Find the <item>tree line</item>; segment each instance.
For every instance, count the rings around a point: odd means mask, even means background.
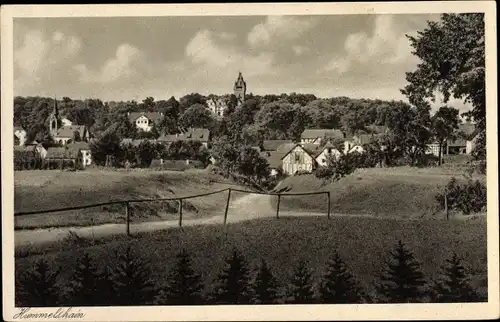
[[[16,282],[16,306],[85,306],[158,305],[257,304],[277,304],[281,303],[296,304],[416,303],[423,302],[453,303],[486,301],[484,297],[476,292],[470,283],[468,274],[462,263],[462,259],[455,253],[445,260],[437,280],[427,280],[421,270],[420,264],[413,254],[403,242],[399,241],[386,260],[376,283],[370,291],[365,288],[353,274],[345,260],[336,252],[326,263],[320,276],[315,278],[306,261],[298,260],[286,286],[280,283],[265,260],[261,259],[259,265],[252,268],[239,250],[235,248],[225,261],[225,266],[210,287],[204,285],[202,276],[193,266],[189,253],[183,249],[176,257],[176,262],[163,284],[155,282],[148,261],[142,257],[129,245],[121,252],[116,254],[117,258],[115,265],[100,267],[89,253],[85,253],[77,259],[72,275],[67,281],[61,282],[60,269],[50,266],[46,260],[42,259],[35,262],[33,267],[18,275]]]

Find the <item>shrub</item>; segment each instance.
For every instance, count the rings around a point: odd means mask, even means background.
[[[278,296],[278,282],[269,269],[266,262],[262,258],[260,266],[253,285],[253,302],[256,304],[272,304],[277,302]]]
[[[456,178],[452,178],[447,185],[445,189],[445,193],[439,193],[436,195],[436,199],[443,210],[445,206],[445,194],[447,198],[447,203],[448,209],[457,210],[462,212],[465,214],[472,214],[470,213],[485,211],[486,205],[487,190],[485,185],[478,180],[474,182],[470,180],[465,184],[461,185],[457,182]]]

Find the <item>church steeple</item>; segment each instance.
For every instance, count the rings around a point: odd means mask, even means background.
[[[239,72],[238,77],[235,83],[233,88],[234,94],[236,97],[238,101],[238,105],[242,104],[244,102],[246,93],[246,82],[245,82],[241,72]]]
[[[49,127],[51,135],[54,136],[57,134],[57,130],[58,130],[61,123],[58,107],[57,103],[57,99],[54,95],[54,101],[53,110],[50,116],[49,117]]]

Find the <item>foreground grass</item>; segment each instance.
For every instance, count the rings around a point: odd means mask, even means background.
[[[332,183],[316,178],[313,174],[287,177],[276,189],[286,189],[290,192],[325,191],[331,191],[331,211],[335,213],[356,214],[369,214],[379,216],[392,216],[396,214],[401,217],[433,217],[439,212],[437,203],[434,196],[441,191],[453,176],[465,182],[465,177],[459,173],[439,168],[425,168],[397,167],[395,168],[382,168],[360,169],[336,182]],[[327,212],[327,195],[313,195],[311,196],[292,196],[282,198],[280,209],[299,211],[313,211]],[[485,180],[484,176],[473,179]]]
[[[75,172],[67,172],[42,170],[32,171],[21,171],[15,172],[15,195],[14,202],[15,212],[40,210],[69,207],[113,201],[133,199],[148,199],[178,197],[205,193],[226,188],[234,185],[230,182],[216,176],[203,171],[197,170],[182,172],[166,171],[110,171],[95,169],[90,169],[85,171]],[[84,226],[108,223],[124,223],[124,205],[111,206],[90,208],[82,210],[43,214],[39,214],[15,217],[15,229],[28,229],[65,226]],[[139,221],[175,219],[178,209],[178,204],[175,200],[169,202],[132,204],[132,221]],[[183,208],[186,218],[196,218],[220,209],[228,196],[224,193],[196,198],[184,201]]]
[[[227,236],[222,226],[196,226],[135,235],[131,239],[124,236],[116,236],[94,241],[88,240],[69,239],[64,242],[41,246],[24,247],[16,249],[16,274],[22,273],[34,260],[43,257],[53,264],[62,268],[63,279],[68,279],[78,257],[85,251],[90,252],[100,265],[113,264],[115,260],[114,252],[123,249],[128,243],[132,243],[143,257],[151,263],[154,279],[158,285],[163,284],[170,269],[174,263],[173,257],[182,249],[186,249],[192,256],[194,266],[202,275],[206,286],[210,285],[216,276],[222,269],[223,262],[234,247],[239,248],[254,267],[263,257],[280,281],[285,283],[290,278],[295,263],[300,259],[309,261],[315,277],[319,276],[326,262],[337,249],[360,281],[369,291],[373,290],[374,283],[378,282],[378,275],[386,258],[399,239],[403,240],[422,264],[422,269],[428,280],[435,279],[439,266],[454,252],[464,257],[464,263],[472,276],[472,285],[482,293],[486,294],[487,286],[486,217],[468,221],[410,220],[406,221],[389,219],[333,217],[329,220],[322,218],[286,218],[272,219],[255,220],[242,223],[227,225]]]

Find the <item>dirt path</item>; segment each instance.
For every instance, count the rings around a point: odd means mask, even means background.
[[[79,237],[94,238],[127,233],[125,224],[104,224],[94,226],[49,228],[29,230],[21,230],[15,231],[15,246],[34,244],[41,244],[61,240],[68,236],[69,232],[75,232]],[[274,201],[273,197],[268,195],[251,194],[247,194],[230,202],[227,221],[229,223],[235,223],[260,218],[273,217],[277,214],[271,203]],[[154,231],[171,228],[178,228],[179,223],[178,220],[168,220],[164,221],[159,221],[138,223],[129,225],[131,233]],[[218,214],[210,217],[194,219],[185,219],[182,223],[183,227],[189,226],[222,224],[224,220],[224,214],[218,211]],[[280,217],[305,217],[326,216],[326,213],[300,212],[284,211],[280,210]],[[410,220],[410,218],[392,217],[376,217],[372,215],[364,214],[338,214],[336,213],[331,216],[365,217],[384,219],[389,219]]]

